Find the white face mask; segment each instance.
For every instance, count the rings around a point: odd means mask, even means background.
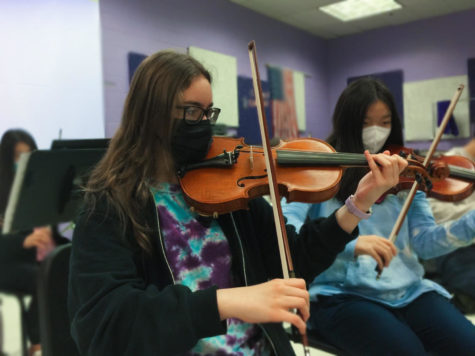
[[[385,128],[377,125],[373,125],[362,129],[362,137],[363,145],[365,149],[369,150],[370,153],[377,153],[383,146],[389,136],[390,132],[391,132],[391,128]]]

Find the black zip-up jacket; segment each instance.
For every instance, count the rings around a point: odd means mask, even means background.
[[[153,229],[149,236],[153,244],[153,254],[147,254],[131,241],[130,229],[123,232],[117,216],[103,204],[98,204],[92,213],[86,211],[79,214],[73,238],[68,301],[71,322],[71,333],[82,355],[171,355],[183,353],[192,348],[199,339],[226,333],[226,323],[221,321],[218,311],[215,287],[193,292],[183,285],[175,284],[165,254],[156,208],[152,196],[143,212],[149,224]],[[249,209],[222,215],[217,219],[229,242],[232,255],[232,271],[241,285],[252,285],[283,277],[271,207],[263,198],[250,201]],[[357,236],[357,229],[349,235],[338,226],[334,214],[327,219],[305,223],[298,235],[292,226],[287,226],[289,242],[295,271],[308,282],[332,264],[336,256],[348,242]],[[294,355],[293,350],[281,323],[262,324],[263,336],[267,338],[277,355]]]

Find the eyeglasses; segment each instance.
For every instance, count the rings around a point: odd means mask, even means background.
[[[218,119],[221,109],[217,108],[212,108],[204,109],[198,106],[177,106],[178,109],[183,109],[183,118],[187,124],[192,125],[197,124],[202,120],[205,115],[210,122],[210,124],[214,125]]]

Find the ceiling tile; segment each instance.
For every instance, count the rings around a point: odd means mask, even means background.
[[[342,22],[319,10],[318,7],[341,1],[342,0],[227,0],[247,8],[313,34],[325,38],[334,38],[348,35],[372,29],[401,24],[422,19],[438,16],[468,9],[475,8],[475,0],[397,0],[404,8],[388,13],[374,16],[359,20],[347,22]]]

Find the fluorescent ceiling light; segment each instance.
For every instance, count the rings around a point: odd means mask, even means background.
[[[347,0],[325,6],[320,7],[320,10],[342,21],[349,21],[379,14],[402,8],[400,4],[393,0]]]

